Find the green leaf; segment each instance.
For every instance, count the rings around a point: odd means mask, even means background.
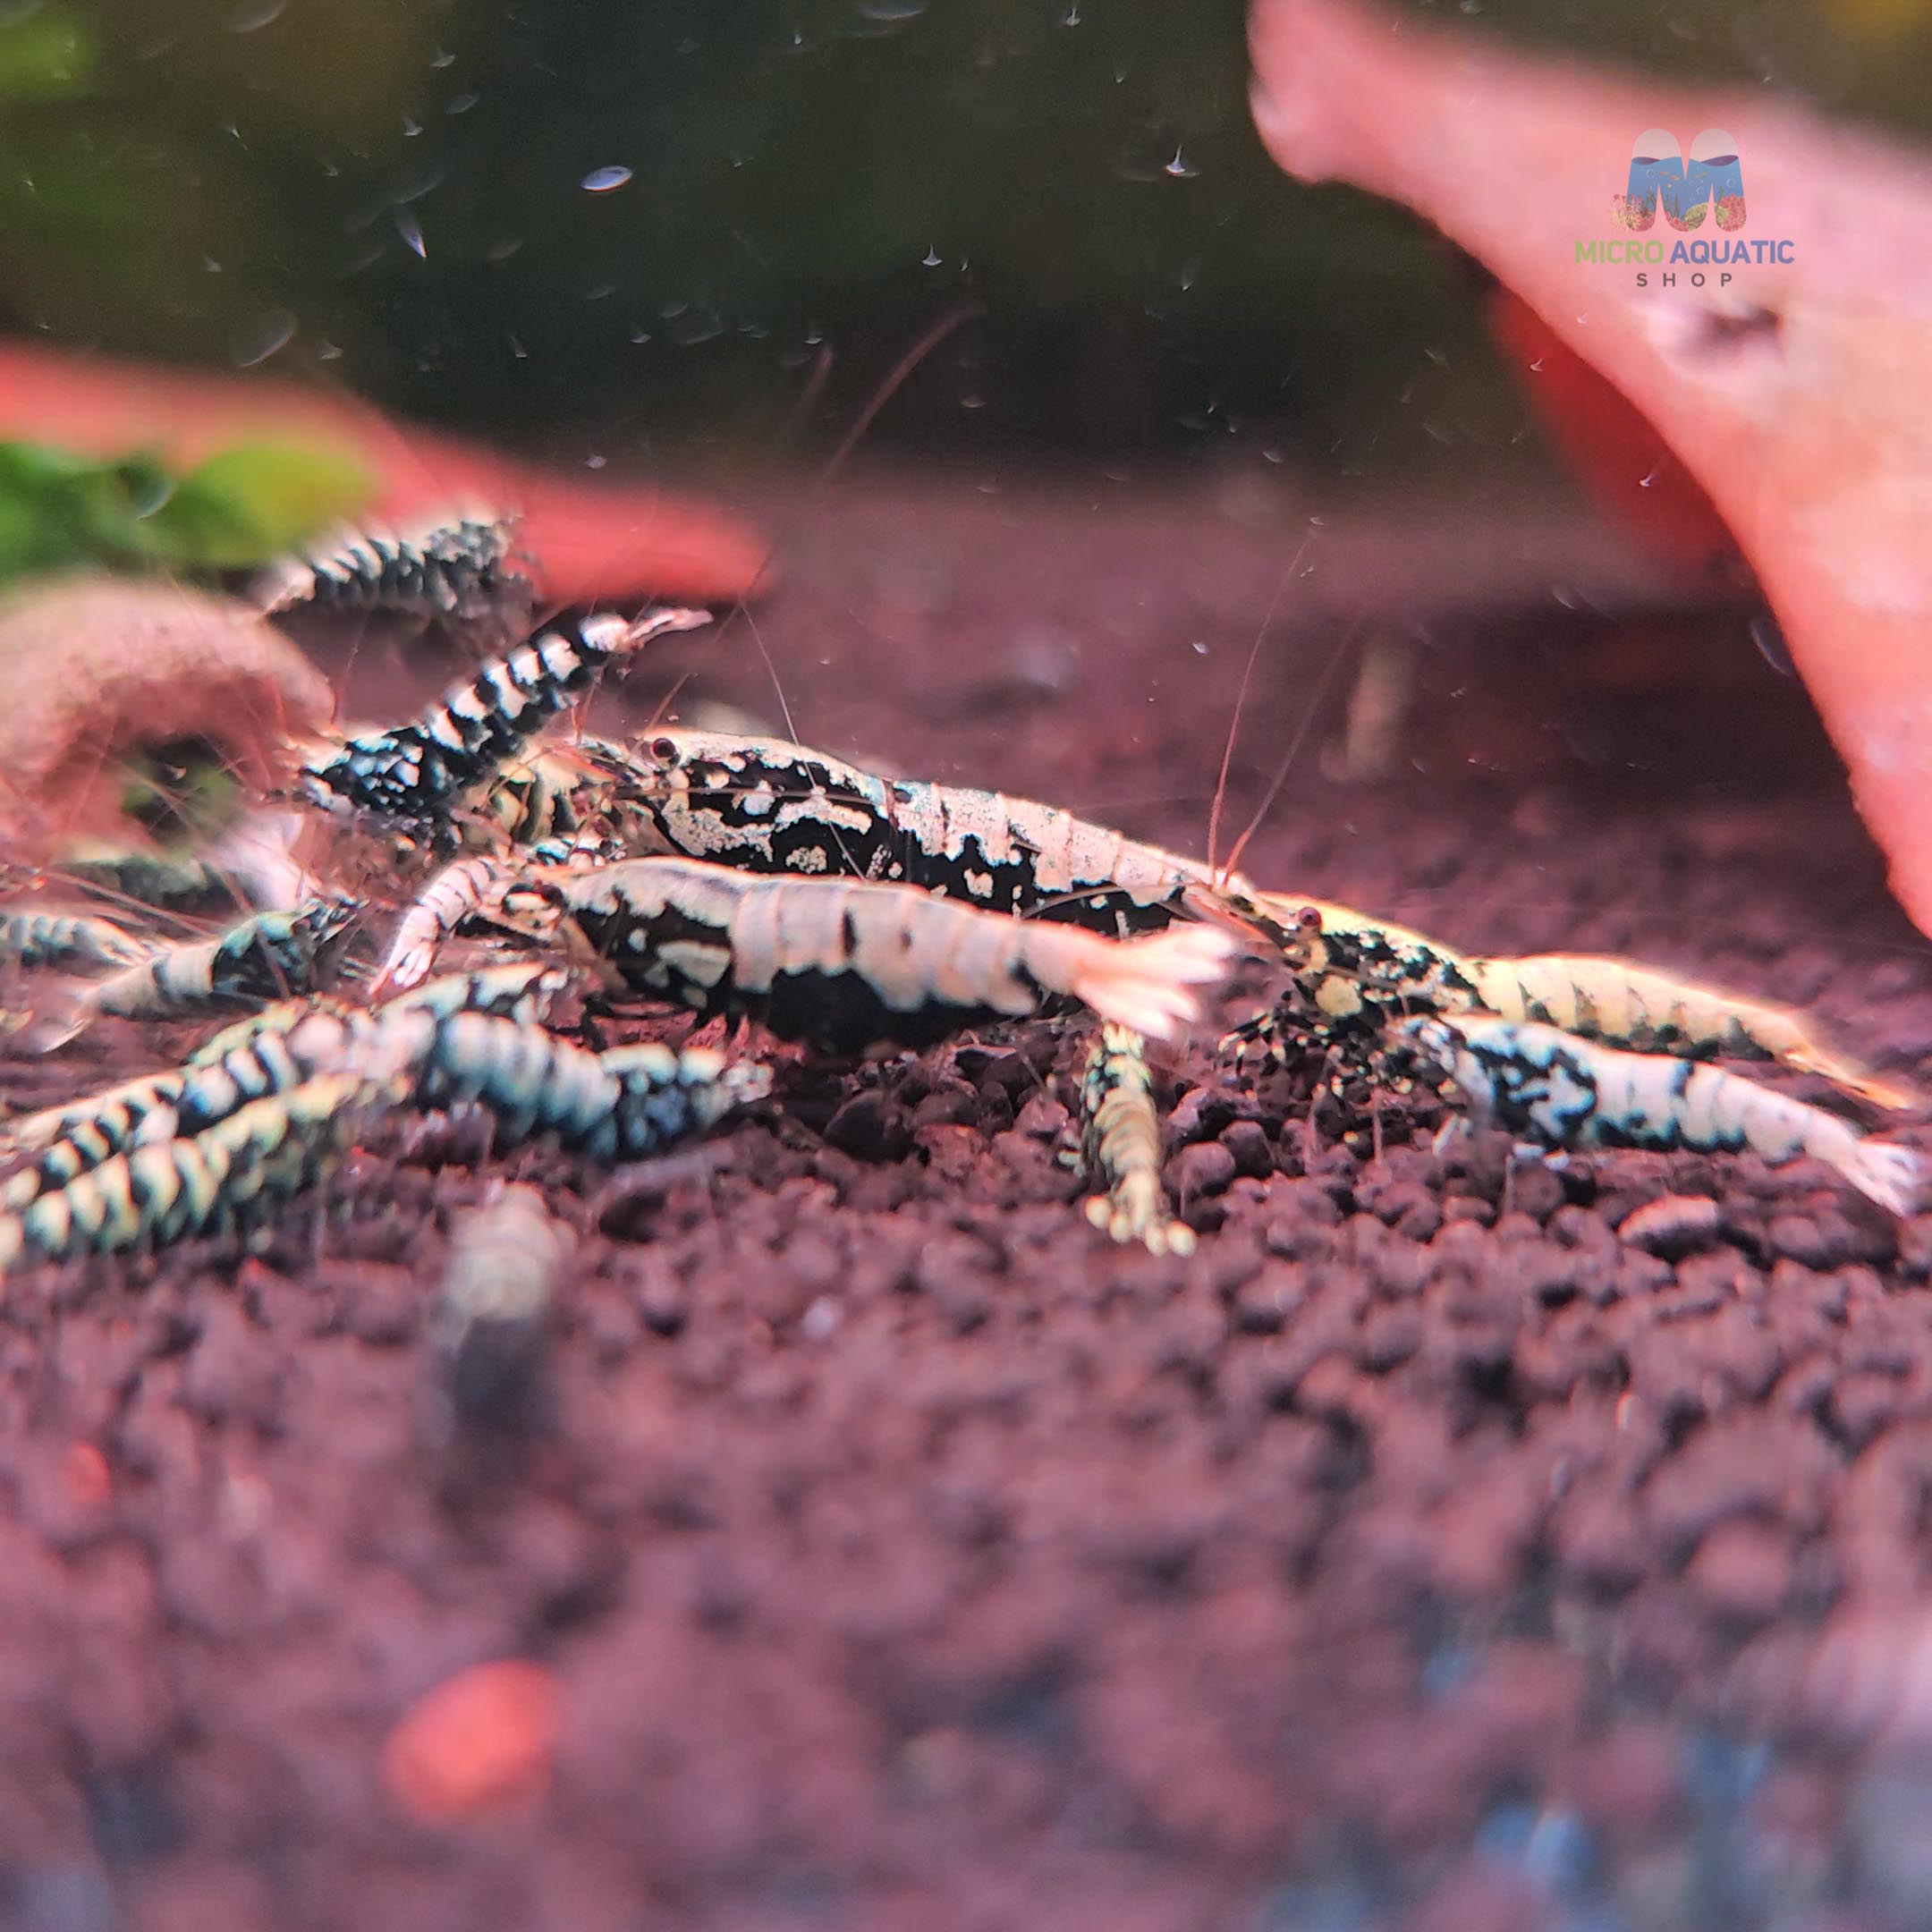
[[[180,480],[168,498],[147,519],[147,539],[157,555],[179,565],[214,569],[242,568],[265,561],[366,510],[375,493],[374,479],[362,464],[342,452],[324,447],[265,441],[234,446],[210,458]]]
[[[83,458],[54,446],[25,442],[0,442],[0,489],[12,494],[64,486],[79,474],[100,467],[95,459]]]
[[[105,461],[38,444],[0,442],[0,580],[29,572],[89,564],[193,572],[246,568],[263,562],[366,510],[375,490],[363,466],[330,448],[263,442],[233,446],[178,479],[151,451]]]
[[[174,482],[157,460],[142,453],[116,462],[98,464],[78,471],[67,485],[65,496],[84,554],[106,560],[141,559],[156,555],[151,538],[152,521],[174,492]]]
[[[64,98],[84,91],[91,78],[97,53],[90,35],[74,14],[62,6],[46,5],[0,25],[0,100],[49,100]]]
[[[154,466],[137,457],[126,464],[105,463],[46,445],[0,443],[0,576],[126,556],[140,537],[132,510],[131,488],[151,483]]]

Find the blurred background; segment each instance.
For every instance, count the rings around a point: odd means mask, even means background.
[[[1301,190],[1274,169],[1250,125],[1241,0],[445,0],[402,7],[389,0],[0,0],[0,328],[42,341],[314,377],[417,417],[487,433],[564,464],[710,466],[823,456],[927,329],[958,322],[883,410],[867,445],[972,466],[1022,453],[1031,464],[1291,467],[1342,496],[1366,485],[1541,481],[1551,472],[1521,398],[1486,345],[1472,274],[1407,215],[1344,189]],[[1495,31],[1666,73],[1792,88],[1828,111],[1922,132],[1932,121],[1932,10],[1921,0],[1682,0],[1640,7],[1463,0]]]

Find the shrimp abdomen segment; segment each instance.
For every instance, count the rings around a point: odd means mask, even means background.
[[[1037,1014],[1064,996],[1153,1038],[1169,1038],[1198,1019],[1201,992],[1224,979],[1235,950],[1232,938],[1214,928],[1191,927],[1124,943],[1059,924],[1018,921],[899,886],[738,875],[687,861],[642,859],[567,880],[557,892],[562,908],[631,989],[710,1012],[749,1011],[776,1034],[839,1051],[860,1051],[877,1042],[919,1046],[962,1029]]]
[[[1785,1008],[1672,977],[1618,958],[1551,954],[1469,962],[1482,1004],[1504,1018],[1555,1026],[1587,1038],[1694,1059],[1724,1057],[1776,1062],[1826,1077],[1846,1090],[1889,1109],[1913,1104],[1909,1088],[1871,1072],[1817,1038],[1795,1013]]]
[[[1613,1049],[1543,1024],[1477,1016],[1404,1021],[1399,1035],[1451,1077],[1475,1118],[1562,1148],[1600,1145],[1727,1152],[1750,1150],[1774,1165],[1808,1155],[1833,1167],[1854,1188],[1894,1214],[1909,1213],[1926,1192],[1926,1163],[1915,1150],[1863,1135],[1852,1122],[1716,1066]]]
[[[21,911],[0,914],[0,958],[10,957],[29,967],[76,963],[131,967],[137,966],[156,949],[103,918],[76,913]]]
[[[513,518],[466,508],[410,530],[341,528],[308,550],[276,560],[258,573],[250,592],[264,614],[275,614],[306,606],[362,611],[386,611],[469,620],[489,615],[506,605],[520,606],[528,600],[531,585],[513,564]]]
[[[318,1077],[288,1093],[265,1096],[198,1136],[139,1145],[0,1219],[0,1275],[28,1258],[55,1259],[156,1244],[226,1226],[310,1183],[331,1164],[352,1122],[364,1085],[355,1075]]]

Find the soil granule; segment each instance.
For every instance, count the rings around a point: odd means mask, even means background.
[[[1286,1932],[1908,1927],[1932,1919],[1932,1611],[1924,1594],[1932,1467],[1932,1216],[1894,1225],[1811,1164],[1620,1154],[1555,1170],[1486,1139],[1437,1156],[1422,1110],[1310,1111],[1305,1071],[1243,1082],[1199,1048],[1171,1068],[1168,1183],[1202,1240],[1185,1260],[1114,1248],[1085,1224],[1063,1149],[1079,1030],[1046,1021],[879,1066],[784,1069],[781,1100],[695,1153],[611,1176],[540,1152],[483,1158],[462,1126],[372,1149],[260,1242],[39,1272],[10,1287],[0,1341],[0,1916],[41,1932],[252,1928],[1223,1928]],[[1307,742],[1242,864],[1265,883],[1368,906],[1473,948],[1617,951],[1802,1005],[1856,1053],[1910,1074],[1932,1042],[1932,960],[1894,908],[1808,706],[1727,614],[1590,616],[1525,534],[1391,522],[1318,540],[1263,641],[1224,820],[1244,825],[1303,725]],[[644,719],[677,668],[784,729],[761,652],[779,669],[797,736],[888,767],[1045,797],[1197,851],[1242,666],[1301,534],[1195,504],[874,485],[775,509],[788,576],[757,617],[667,654],[596,703],[600,727]],[[449,1819],[412,1816],[384,1766],[397,1725],[466,1669],[534,1662],[555,1696],[555,1741],[526,1787]],[[544,1321],[477,1338],[462,1376],[439,1292],[452,1229],[508,1176],[538,1183],[576,1238]],[[1346,676],[1312,696],[1340,640],[1411,640],[1418,698],[1382,781],[1336,778]],[[0,1065],[4,1097],[34,1105],[174,1057],[189,1034],[106,1024],[53,1058]],[[369,643],[354,655],[348,716],[390,716],[448,662]]]

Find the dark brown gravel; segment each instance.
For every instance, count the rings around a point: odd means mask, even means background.
[[[1199,1052],[1177,1067],[1168,1182],[1204,1239],[1186,1261],[1114,1250],[1086,1226],[1062,1158],[1078,1038],[1043,1024],[880,1068],[787,1071],[783,1111],[735,1125],[705,1157],[610,1178],[546,1156],[370,1152],[247,1258],[220,1249],[40,1273],[13,1287],[0,1339],[0,1894],[8,1924],[38,1928],[811,1927],[1615,1932],[1698,1926],[1867,1932],[1932,1919],[1932,1611],[1925,1606],[1932,1441],[1932,1216],[1894,1228],[1815,1165],[1625,1155],[1555,1173],[1487,1142],[1438,1158],[1398,1106],[1372,1123],[1307,1112],[1305,1078],[1238,1089]],[[1325,779],[1334,704],[1245,860],[1251,871],[1496,949],[1622,949],[1808,1005],[1857,1050],[1909,1070],[1932,1045],[1932,961],[1894,909],[1807,708],[1727,621],[1575,620],[1524,537],[1390,524],[1323,538],[1263,653],[1228,818],[1244,823],[1353,613],[1421,613],[1423,701],[1385,784]],[[778,501],[790,576],[758,619],[803,737],[913,772],[1009,785],[1197,846],[1241,665],[1299,533],[1188,503],[1028,498],[874,484],[810,513]],[[415,1699],[470,1665],[512,1656],[555,1673],[564,1716],[548,1794],[466,1826],[412,1824],[381,1781],[383,1741]],[[451,1409],[433,1326],[450,1224],[503,1174],[539,1181],[579,1235],[543,1345],[512,1352],[503,1416]],[[52,1061],[0,1064],[6,1098],[35,1104],[176,1054],[183,1037],[111,1025]],[[777,722],[751,631],[741,623],[677,661]],[[1623,1241],[1618,1224],[1667,1195],[1695,1201],[1680,1233]],[[367,648],[352,710],[401,701],[394,658]],[[1453,607],[1516,580],[1527,609],[1485,623]],[[668,679],[649,674],[604,710],[642,715]]]

